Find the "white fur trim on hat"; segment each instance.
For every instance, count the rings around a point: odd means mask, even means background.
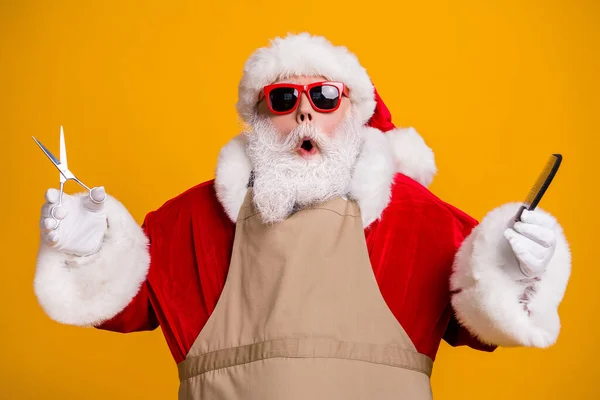
[[[356,56],[343,46],[335,46],[323,37],[310,35],[308,32],[294,35],[290,34],[284,38],[277,37],[271,41],[269,46],[260,48],[253,53],[246,62],[238,89],[238,101],[236,105],[237,110],[242,119],[246,122],[255,114],[260,92],[265,86],[281,80],[295,76],[322,76],[331,81],[342,81],[349,89],[349,98],[358,111],[362,123],[366,124],[375,110],[374,87],[366,71],[359,62]]]

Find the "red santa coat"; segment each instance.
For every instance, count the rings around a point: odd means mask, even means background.
[[[557,225],[557,248],[545,274],[532,282],[516,281],[510,271],[519,271],[513,254],[507,251],[502,232],[521,204],[508,203],[488,213],[480,224],[463,212],[439,199],[426,188],[436,171],[432,152],[414,130],[396,129],[385,134],[374,128],[366,128],[363,150],[355,168],[350,193],[360,206],[371,265],[384,300],[420,352],[434,359],[442,338],[452,345],[464,345],[483,350],[493,350],[495,345],[547,347],[556,341],[560,327],[557,309],[565,291],[570,272],[570,252],[561,228]],[[251,167],[240,139],[236,138],[221,151],[216,180],[201,184],[183,193],[147,215],[141,229],[122,204],[110,195],[105,205],[109,227],[99,252],[88,257],[74,257],[59,252],[42,242],[39,250],[34,286],[40,304],[51,318],[62,323],[125,332],[155,329],[160,325],[176,362],[182,361],[215,307],[225,283],[233,244],[235,220],[245,193]]]
[[[391,200],[380,220],[373,223],[364,231],[373,271],[384,299],[415,345],[418,351],[434,358],[442,338],[454,345],[467,345],[479,349],[493,349],[482,344],[456,323],[450,302],[449,281],[456,251],[477,222],[466,214],[442,201],[420,184],[400,173],[394,180]],[[235,228],[217,199],[213,181],[199,185],[174,198],[145,218],[144,230],[150,241],[151,263],[148,276],[135,298],[121,313],[98,327],[107,330],[125,332],[153,329],[160,325],[176,362],[182,361],[217,303],[227,276]]]

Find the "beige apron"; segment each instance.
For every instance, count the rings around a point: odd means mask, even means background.
[[[418,352],[382,297],[369,260],[359,208],[356,203],[337,198],[315,207],[297,212],[284,221],[274,225],[263,224],[252,202],[250,188],[238,218],[231,262],[225,286],[213,312],[195,341],[185,360],[178,365],[180,381],[179,399],[194,400],[268,400],[431,399],[430,378],[433,360]]]

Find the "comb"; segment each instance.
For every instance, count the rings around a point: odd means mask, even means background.
[[[550,185],[560,166],[562,161],[562,154],[552,154],[546,164],[535,183],[531,188],[523,204],[519,209],[515,217],[515,221],[521,221],[521,216],[524,210],[532,211],[536,208]]]

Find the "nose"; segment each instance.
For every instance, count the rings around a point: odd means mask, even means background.
[[[302,93],[298,107],[296,111],[296,120],[298,124],[307,123],[311,123],[314,119],[314,111],[306,94],[307,93]]]

